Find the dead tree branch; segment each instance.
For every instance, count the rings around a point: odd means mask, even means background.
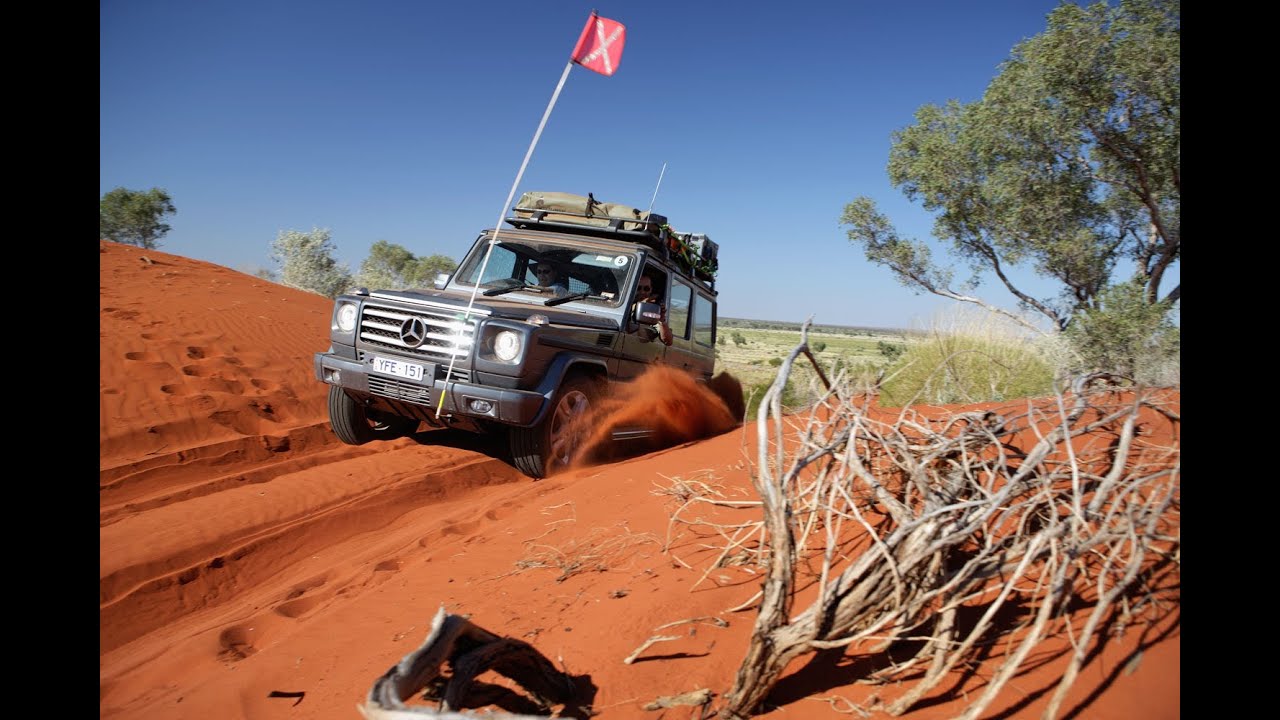
[[[1094,376],[1078,378],[1054,397],[998,412],[988,410],[931,417],[911,408],[875,416],[837,384],[793,436],[785,436],[780,397],[796,359],[807,352],[807,322],[798,345],[784,361],[757,415],[758,457],[753,483],[761,501],[766,572],[748,652],[718,712],[722,720],[737,720],[756,712],[792,659],[819,649],[844,647],[851,653],[875,657],[864,679],[901,690],[879,707],[899,716],[939,689],[950,674],[999,648],[999,667],[961,717],[974,719],[986,711],[1040,643],[1066,634],[1073,646],[1067,665],[1043,715],[1047,720],[1058,716],[1067,693],[1113,620],[1132,616],[1136,599],[1158,593],[1152,569],[1179,557],[1179,413],[1163,406],[1160,396],[1137,389],[1122,394],[1097,384]],[[1171,429],[1175,444],[1165,448],[1146,441],[1143,426],[1161,422]],[[796,588],[811,581],[819,587],[814,604],[792,615]],[[735,536],[717,561],[738,544]]]

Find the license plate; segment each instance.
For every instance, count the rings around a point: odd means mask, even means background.
[[[373,361],[373,371],[401,377],[417,381],[423,381],[425,374],[423,365],[399,360],[374,356]]]

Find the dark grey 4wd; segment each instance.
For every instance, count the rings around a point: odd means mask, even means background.
[[[356,290],[335,300],[328,351],[315,354],[316,377],[329,385],[328,411],[334,433],[347,444],[399,437],[418,430],[422,424],[507,435],[512,462],[533,478],[548,476],[569,464],[584,428],[579,420],[617,383],[635,378],[656,362],[680,368],[705,381],[713,376],[717,294],[711,281],[669,249],[679,247],[666,229],[630,231],[619,227],[591,227],[511,217],[512,229],[483,231],[453,276],[437,281],[437,288],[416,290]],[[661,305],[637,301],[636,288],[642,272],[653,278]],[[663,307],[673,336],[670,347],[657,339],[652,327]],[[555,268],[555,284],[536,274],[538,266]]]

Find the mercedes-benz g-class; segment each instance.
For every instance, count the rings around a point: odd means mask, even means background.
[[[487,433],[506,432],[513,465],[532,477],[545,477],[570,463],[579,433],[573,423],[615,384],[637,377],[655,362],[681,368],[703,381],[711,379],[715,362],[718,248],[706,235],[675,233],[662,216],[567,193],[524,193],[503,228],[483,230],[455,272],[437,280],[435,289],[373,290],[358,288],[335,299],[328,350],[315,355],[316,377],[329,385],[328,411],[332,429],[343,442],[356,445],[416,432],[422,424]],[[652,277],[659,303],[643,302],[636,292],[642,274]],[[535,267],[554,267],[559,286],[541,283]],[[669,347],[653,328],[662,319],[672,331]]]

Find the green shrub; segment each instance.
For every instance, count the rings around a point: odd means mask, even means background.
[[[1167,305],[1146,303],[1142,282],[1135,281],[1114,286],[1102,292],[1099,297],[1099,306],[1082,312],[1074,316],[1064,335],[1079,359],[1073,370],[1079,372],[1098,370],[1114,372],[1130,377],[1140,384],[1177,385],[1180,381],[1180,328],[1170,320],[1171,310]]]
[[[755,422],[759,407],[766,393],[773,383],[769,382],[753,384],[744,388],[744,395],[746,402],[745,422]],[[805,404],[804,399],[795,387],[796,383],[795,379],[791,378],[783,389],[780,400],[785,412],[797,410]]]
[[[904,353],[906,349],[905,345],[894,344],[882,340],[878,342],[878,350],[880,354],[887,358],[891,362],[899,358]]]
[[[840,384],[850,388],[855,393],[868,392],[874,389],[885,364],[865,359],[851,360],[840,356],[829,368],[823,368],[832,384]]]

